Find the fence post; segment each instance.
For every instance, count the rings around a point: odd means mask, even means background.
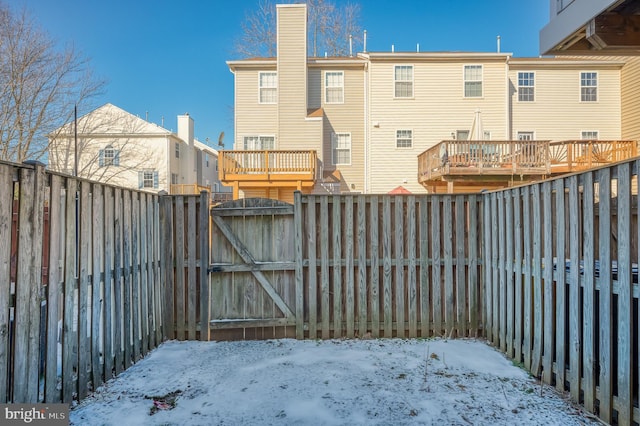
[[[210,222],[209,193],[205,191],[200,191],[200,227],[199,231],[200,253],[200,340],[207,341],[210,339],[209,327],[210,319],[210,277],[209,273],[210,257],[210,241],[211,235]]]
[[[173,244],[173,225],[172,208],[173,198],[164,191],[160,191],[160,205],[160,242],[161,264],[160,272],[161,280],[161,287],[160,291],[164,294],[164,313],[162,322],[163,340],[175,338],[174,311],[174,269],[172,252]]]
[[[295,299],[296,335],[296,339],[304,339],[304,284],[303,280],[302,251],[302,240],[303,236],[302,229],[302,209],[301,192],[297,190],[294,194],[294,239],[295,261]]]

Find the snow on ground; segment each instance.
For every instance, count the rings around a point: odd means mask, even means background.
[[[230,342],[166,342],[137,364],[104,386],[71,411],[71,424],[84,425],[322,425],[580,425],[597,423],[549,387],[541,385],[484,342],[472,340],[357,340],[302,341],[284,340]]]

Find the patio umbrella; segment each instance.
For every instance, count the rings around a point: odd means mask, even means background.
[[[481,117],[481,112],[478,108],[475,113],[470,132],[467,140],[484,140],[484,132]]]
[[[402,186],[399,186],[388,192],[388,194],[394,195],[403,194],[412,194],[411,191],[408,190]]]

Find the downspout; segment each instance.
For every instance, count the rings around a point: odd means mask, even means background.
[[[505,133],[507,140],[512,140],[511,117],[511,111],[512,107],[511,103],[510,86],[509,71],[510,71],[509,67],[510,55],[507,55],[505,65],[505,82],[506,86],[505,97],[506,112],[505,123]]]
[[[364,77],[363,81],[364,87],[364,134],[364,186],[363,194],[369,194],[369,148],[370,144],[369,137],[369,107],[368,103],[369,99],[368,92],[368,69],[369,61],[364,63]]]

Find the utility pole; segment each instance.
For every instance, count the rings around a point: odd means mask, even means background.
[[[77,105],[74,105],[74,171],[73,175],[78,177],[78,150],[77,129]]]

